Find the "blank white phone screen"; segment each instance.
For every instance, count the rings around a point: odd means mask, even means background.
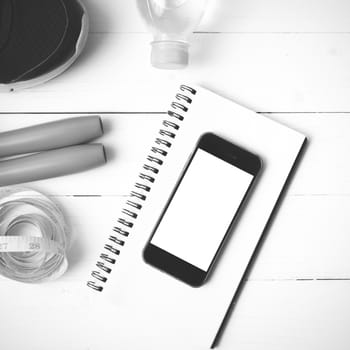
[[[193,158],[154,235],[151,240],[152,244],[185,261],[204,271],[207,271],[224,236],[227,231],[236,212],[249,186],[253,179],[252,175],[199,148]]]

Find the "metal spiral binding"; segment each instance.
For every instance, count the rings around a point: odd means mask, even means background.
[[[100,282],[106,283],[108,279],[105,274],[111,274],[113,265],[117,262],[117,256],[121,254],[121,249],[125,244],[125,238],[128,237],[140,210],[142,211],[143,203],[147,198],[147,193],[151,191],[150,185],[154,183],[156,179],[155,175],[159,173],[159,167],[163,164],[168,153],[168,149],[172,146],[173,139],[176,137],[176,133],[180,126],[179,122],[184,120],[183,113],[187,112],[192,101],[192,96],[198,92],[191,87],[186,85],[181,85],[180,89],[182,93],[178,93],[175,97],[177,101],[171,103],[171,108],[167,113],[171,120],[164,120],[162,124],[163,128],[159,130],[159,136],[155,140],[155,146],[152,146],[150,151],[153,155],[148,155],[146,159],[147,163],[143,164],[143,170],[138,177],[145,183],[136,182],[134,186],[134,190],[130,192],[130,198],[125,203],[127,207],[122,209],[121,213],[124,216],[117,219],[118,225],[112,228],[114,234],[109,236],[109,243],[104,245],[104,252],[100,256],[100,260],[96,264],[99,270],[92,271],[91,275],[94,279],[87,282],[87,285],[95,291],[103,291],[103,287]]]
[[[116,260],[116,259],[109,257],[108,254],[102,254],[101,253],[100,258],[112,264],[115,264]]]

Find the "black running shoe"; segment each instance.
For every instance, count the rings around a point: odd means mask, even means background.
[[[13,91],[18,89],[31,87],[49,80],[60,74],[72,64],[82,51],[88,35],[88,17],[84,7],[79,0],[0,0],[0,91]]]

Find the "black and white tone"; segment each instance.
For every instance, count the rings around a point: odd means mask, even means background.
[[[1,301],[0,350],[69,350],[203,350],[207,349],[238,350],[350,350],[350,336],[346,326],[350,323],[350,237],[350,167],[347,160],[350,147],[350,1],[343,0],[0,0],[0,267]]]

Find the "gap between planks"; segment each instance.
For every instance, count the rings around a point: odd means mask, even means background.
[[[332,32],[326,31],[194,31],[193,34],[196,35],[218,35],[216,34],[225,35],[349,35],[350,33],[349,31],[336,31]],[[145,31],[125,31],[121,32],[113,31],[92,31],[88,32],[93,35],[93,34],[102,35],[128,35],[132,34],[139,35],[150,35],[150,33]]]
[[[129,115],[143,115],[141,114],[150,115],[166,115],[168,112],[156,111],[151,112],[149,111],[105,111],[101,112],[97,111],[77,111],[79,112],[64,111],[56,112],[58,111],[30,112],[10,111],[12,112],[0,112],[0,116],[3,115],[44,115],[48,114],[57,115],[63,115],[70,114],[74,115],[87,114],[97,114],[106,115],[110,114]],[[345,115],[350,114],[350,111],[254,111],[258,114],[284,114],[315,115],[325,115],[329,114],[336,115]]]
[[[331,281],[350,281],[350,277],[333,277],[331,278],[261,278],[257,279],[253,278],[248,278],[242,280],[245,282],[310,282]]]
[[[134,111],[128,112],[106,111],[102,112],[94,111],[85,111],[71,112],[67,111],[59,112],[50,111],[46,111],[44,112],[0,112],[0,115],[44,115],[48,114],[57,115],[63,115],[70,114],[74,115],[85,114],[116,114],[127,115],[138,114],[155,115],[153,114],[161,115],[168,114],[165,112],[146,112]]]

